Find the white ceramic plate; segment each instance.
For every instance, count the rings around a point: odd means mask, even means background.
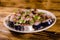
[[[53,16],[51,17],[55,19],[55,20],[51,25],[39,30],[33,31],[22,31],[16,30],[8,26],[7,27],[6,20],[6,18],[7,20],[10,15],[7,16],[3,22],[6,28],[7,28],[12,31],[23,33],[29,33],[40,32],[44,30],[46,30],[54,25],[56,21],[56,18],[54,14],[48,11],[44,10],[36,9],[40,12],[43,12],[47,14],[48,15]]]

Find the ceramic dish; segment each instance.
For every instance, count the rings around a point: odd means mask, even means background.
[[[29,33],[40,32],[46,30],[54,25],[56,21],[56,18],[54,14],[50,12],[45,10],[37,9],[37,12],[41,12],[46,14],[44,15],[51,16],[51,20],[50,18],[39,23],[40,24],[36,23],[35,22],[35,26],[34,23],[30,25],[30,23],[28,26],[22,25],[24,26],[19,25],[21,26],[14,26],[14,28],[13,25],[13,24],[11,24],[10,25],[11,25],[12,25],[12,26],[11,26],[8,25],[10,24],[8,23],[12,23],[10,22],[7,21],[9,21],[9,17],[15,13],[11,13],[13,14],[7,16],[3,22],[6,28],[7,28],[12,31],[23,33]],[[24,9],[24,11],[27,11],[27,9]],[[33,10],[35,9],[31,9],[29,10]],[[37,18],[36,20],[38,20]],[[42,19],[43,19],[43,18],[42,17]],[[20,21],[20,23],[21,23],[21,22]]]

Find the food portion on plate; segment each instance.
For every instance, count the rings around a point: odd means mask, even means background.
[[[16,30],[23,31],[32,31],[39,30],[45,28],[49,26],[53,23],[54,23],[55,19],[55,18],[51,16],[51,15],[41,11],[37,9],[18,9],[15,13],[7,17],[9,18],[5,21],[8,21],[6,22],[8,26]]]

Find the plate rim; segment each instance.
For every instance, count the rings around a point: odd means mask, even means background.
[[[56,20],[57,20],[55,15],[51,12],[45,10],[39,9],[38,10],[45,12],[52,14],[55,18],[55,20],[51,25],[39,30],[33,31],[19,31],[9,27],[8,25],[7,27],[7,23],[6,25],[5,21],[11,14],[5,17],[3,23],[6,28],[12,31],[18,32],[21,33],[31,33],[40,32],[48,29],[53,26],[56,22]]]

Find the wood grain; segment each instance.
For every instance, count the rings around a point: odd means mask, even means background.
[[[28,0],[30,1],[22,0],[0,0],[0,40],[60,40],[60,0]],[[13,14],[11,13],[15,11],[14,10],[18,9],[18,7],[23,8],[27,8],[28,7],[33,8],[37,8],[46,10],[51,12],[56,16],[57,20],[55,24],[56,25],[54,25],[50,28],[44,31],[36,33],[34,33],[28,34],[30,33],[27,34],[14,32],[7,29],[3,24],[3,22],[4,18],[10,14]]]
[[[47,10],[50,11],[57,17],[57,21],[56,24],[47,30],[42,32],[34,33],[31,34],[27,33],[29,34],[18,33],[11,31],[10,31],[3,25],[3,21],[5,17],[13,12],[14,12],[15,8],[16,9],[18,8],[5,7],[0,7],[0,37],[1,35],[0,40],[56,40],[54,39],[59,40],[60,40],[60,11]]]

